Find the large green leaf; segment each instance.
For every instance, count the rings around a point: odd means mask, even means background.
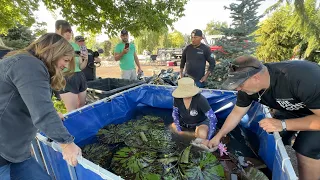
[[[106,168],[107,164],[111,158],[112,154],[110,150],[107,145],[101,144],[91,144],[89,145],[88,145],[83,148],[82,149],[82,153],[85,158],[101,166],[102,167]]]
[[[189,155],[189,160],[187,161],[187,155],[190,147],[188,147],[186,152],[185,150],[183,154],[182,155],[182,159],[185,161],[180,162],[179,167],[180,173],[184,180],[185,179],[196,179],[211,180],[215,180],[224,179],[225,175],[224,174],[224,169],[217,159],[212,153],[206,152],[191,152]]]
[[[156,161],[157,156],[157,152],[147,151],[142,151],[135,148],[125,147],[120,149],[120,150],[116,152],[112,160],[112,164],[111,166],[113,171],[117,174],[129,179],[160,179],[160,175],[162,171],[162,167],[161,164]]]
[[[258,169],[251,167],[247,168],[245,170],[246,173],[244,178],[243,176],[243,179],[248,180],[269,180],[267,176],[264,173]]]

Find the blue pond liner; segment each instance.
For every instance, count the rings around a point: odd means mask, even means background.
[[[75,138],[75,143],[81,146],[94,142],[95,136],[100,129],[109,124],[119,124],[130,120],[134,118],[136,110],[142,107],[150,107],[171,110],[173,105],[173,99],[171,94],[175,87],[167,86],[154,86],[145,84],[122,92],[101,100],[69,113],[64,123],[68,130]],[[240,125],[258,140],[258,154],[267,166],[272,172],[273,179],[286,179],[295,180],[297,178],[280,137],[278,133],[269,134],[259,127],[258,122],[266,117],[271,117],[265,106],[254,102],[249,111],[242,119]],[[56,143],[46,141],[45,136],[38,134],[37,139],[41,154],[35,154],[41,158],[44,162],[44,167],[51,176],[58,180],[78,179],[83,180],[88,179],[92,180],[111,179],[121,179],[120,175],[116,175],[83,158],[78,158],[79,164],[75,167],[68,166],[63,159],[59,148]],[[210,105],[215,112],[219,120],[224,120],[231,111],[234,106],[236,99],[236,92],[232,91],[226,91],[206,89],[202,89],[202,94],[207,98]]]

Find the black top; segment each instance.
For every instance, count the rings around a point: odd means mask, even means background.
[[[83,72],[85,76],[87,81],[91,81],[95,79],[95,75],[94,72],[95,74],[94,67],[95,69],[94,64],[95,66],[94,62],[93,51],[90,49],[88,49],[88,61],[87,66],[81,71]]]
[[[187,46],[184,50],[182,54],[182,57],[180,67],[182,69],[184,68],[186,63],[186,73],[190,76],[196,81],[199,81],[205,74],[206,61],[210,62],[209,63],[209,66],[208,71],[212,72],[215,66],[215,63],[214,56],[209,47],[201,43],[198,47],[195,47],[191,44]]]
[[[0,61],[0,130],[0,156],[11,162],[17,163],[25,160],[31,157],[30,150],[31,142],[35,137],[38,129],[45,134],[51,139],[59,143],[69,143],[73,142],[73,138],[63,124],[55,109],[51,100],[50,81],[50,75],[44,63],[35,57],[25,54],[21,54],[6,58],[5,58]]]
[[[185,104],[184,106],[183,98],[174,98],[174,106],[178,108],[179,112],[179,118],[180,122],[182,122],[186,124],[194,124],[199,123],[203,121],[207,118],[205,114],[206,113],[211,109],[211,108],[206,98],[202,95],[200,94],[194,95],[191,101],[189,109],[186,109]]]
[[[307,115],[314,114],[308,109],[320,109],[320,65],[307,61],[284,61],[286,62],[272,63],[265,64],[270,74],[270,86],[262,96],[261,103],[270,107],[271,108],[279,110],[290,111],[298,115]],[[237,98],[237,106],[246,107],[250,105],[253,100],[258,102],[258,94],[248,95],[246,93],[239,91]],[[264,90],[260,91],[260,95],[262,94]]]

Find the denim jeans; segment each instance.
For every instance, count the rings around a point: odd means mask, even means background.
[[[196,86],[200,88],[204,88],[205,84],[205,82],[195,81]]]
[[[34,158],[30,158],[20,163],[12,163],[0,167],[0,179],[3,180],[51,180],[51,178],[43,169],[37,162]]]

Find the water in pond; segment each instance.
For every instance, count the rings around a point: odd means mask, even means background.
[[[170,173],[177,176],[175,169],[181,170],[187,174],[190,171],[194,173],[198,166],[194,165],[194,169],[187,167],[183,167],[184,165],[182,158],[186,148],[190,145],[190,141],[194,139],[194,137],[188,136],[182,136],[172,133],[172,142],[174,142],[176,150],[174,152],[170,151],[166,151],[166,149],[162,148],[160,155],[159,152],[155,153],[151,150],[143,151],[143,145],[139,148],[132,146],[128,147],[128,143],[136,145],[143,142],[136,141],[138,138],[134,138],[133,142],[117,142],[116,139],[121,137],[107,136],[109,139],[113,138],[112,141],[117,143],[109,144],[108,150],[109,152],[104,158],[101,152],[107,151],[102,148],[96,150],[96,154],[99,154],[99,157],[85,157],[90,160],[95,161],[95,163],[116,174],[126,173],[127,171],[138,172],[134,179],[158,179],[155,172],[159,172],[162,170],[154,169],[148,169],[150,163],[160,163],[154,159],[159,159],[159,155],[166,163],[160,161],[162,166],[169,172],[165,178],[161,176],[161,179],[175,179],[176,177],[170,177]],[[232,154],[256,159],[261,161],[254,151],[258,143],[257,139],[253,138],[249,138],[246,142],[241,130],[238,126],[223,141],[227,143],[228,151]],[[133,120],[139,120],[146,116],[160,117],[163,121],[166,127],[170,126],[173,121],[171,114],[173,110],[169,109],[162,109],[145,106],[138,106],[132,114]],[[206,163],[206,159],[211,159],[211,161],[215,161],[215,157],[211,157],[210,154],[206,154],[202,160],[200,156],[204,154],[196,154],[199,155],[197,162]],[[224,119],[218,119],[218,129],[222,126]],[[139,136],[143,141],[145,134],[139,134]],[[179,168],[173,168],[176,164],[177,160],[179,163]],[[124,129],[120,128],[115,130],[116,131],[113,135]],[[271,174],[265,168],[265,173],[270,177]],[[218,175],[210,178],[213,179],[221,179]],[[155,141],[155,146],[161,145],[161,138],[157,144]],[[194,147],[192,147],[193,152],[201,150]],[[205,167],[203,167],[202,171],[205,175],[205,172],[212,173],[206,171]],[[202,176],[198,174],[193,176],[197,179]],[[196,153],[191,154],[190,159],[194,158]],[[130,179],[134,177],[127,175],[125,179]],[[163,147],[170,147],[170,144],[165,144]],[[255,145],[248,147],[250,146],[245,145],[250,143]],[[228,166],[228,163],[221,163],[225,166]],[[122,163],[113,163],[116,160]],[[218,169],[220,168],[214,164],[213,165]],[[98,158],[103,159],[103,161],[99,161]],[[153,167],[160,167],[160,165],[156,165]],[[219,158],[218,154],[215,154],[217,158]],[[125,173],[121,171],[127,169]],[[166,134],[161,137],[165,138]],[[124,166],[130,167],[128,168],[124,168]],[[190,180],[194,178],[186,178]],[[140,126],[143,130],[143,125]],[[188,174],[192,177],[193,175]],[[150,136],[148,136],[149,140]]]

